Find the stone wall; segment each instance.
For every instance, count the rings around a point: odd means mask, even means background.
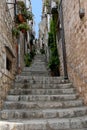
[[[0,1],[0,109],[3,103],[3,99],[4,100],[9,89],[11,85],[12,80],[13,81],[15,74],[15,62],[16,64],[15,59],[17,59],[13,57],[16,56],[15,49],[15,39],[13,42],[12,33],[12,28],[13,22],[10,14],[8,10],[7,12],[8,6],[7,8],[6,1],[4,0],[2,1]],[[6,59],[8,55],[9,59],[10,57],[12,61],[12,68],[11,66],[10,71],[6,69]],[[7,55],[7,51],[9,51],[9,54]]]
[[[20,36],[18,40],[18,72],[19,74],[24,67],[25,66],[24,61],[25,47],[23,47],[27,44],[24,38],[24,34],[21,32],[20,31]]]
[[[60,63],[59,72],[60,70],[60,75],[63,76],[64,76],[64,72],[63,59],[62,46],[62,39],[60,39],[57,44],[58,51]]]
[[[68,74],[69,78],[73,83],[76,88],[77,86],[77,89],[81,95],[82,96],[84,97],[85,103],[87,103],[87,1],[85,0],[80,0],[81,2],[81,8],[82,6],[85,10],[85,17],[82,19],[80,19],[79,14],[79,1],[77,0],[63,0],[63,4],[64,20],[65,37],[66,47],[67,60]]]

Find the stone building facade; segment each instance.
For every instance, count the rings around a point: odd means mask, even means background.
[[[3,99],[4,99],[10,87],[10,84],[13,79],[14,79],[15,73],[15,66],[16,60],[15,60],[16,58],[15,47],[16,49],[15,44],[15,38],[13,42],[12,33],[13,20],[12,18],[5,0],[2,1],[0,1],[0,107],[1,107],[3,103]]]
[[[81,96],[85,98],[84,99],[85,103],[87,103],[87,65],[86,67],[87,61],[87,50],[86,46],[87,38],[87,1],[79,0],[58,0],[52,0],[51,3],[53,2],[53,4],[51,4],[51,10],[55,4],[56,1],[57,3],[57,7],[56,5],[58,12],[58,20],[57,37],[58,41],[57,42],[59,55],[60,57],[60,72],[61,76],[66,76],[65,73],[67,73],[68,77],[73,84],[77,89]],[[80,16],[82,15],[79,15],[79,11],[82,11],[80,10],[85,11],[85,14],[82,19]],[[49,15],[46,9],[47,16]],[[60,9],[61,4],[63,8],[62,8]],[[50,12],[50,18],[52,14]],[[49,26],[49,22],[47,20],[48,24]],[[45,0],[43,0],[44,3]],[[60,10],[62,9],[62,11]],[[63,17],[62,15],[63,13]],[[65,45],[65,49],[64,47]]]
[[[68,74],[68,78],[70,79],[81,95],[83,98],[84,96],[85,103],[87,103],[87,1],[85,0],[63,0],[62,2],[63,6],[63,10],[64,24],[65,40],[66,52],[67,68]],[[79,13],[79,11],[81,8],[85,10],[85,16],[82,18],[80,18]]]

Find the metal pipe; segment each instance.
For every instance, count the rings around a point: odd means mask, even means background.
[[[16,0],[15,0],[14,9],[14,17],[16,17]]]

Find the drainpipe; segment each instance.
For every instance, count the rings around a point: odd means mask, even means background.
[[[16,0],[15,0],[14,9],[14,15],[16,18]]]
[[[60,14],[59,12],[60,17],[59,15],[62,28],[61,31],[62,45],[63,58],[63,62],[64,72],[64,78],[67,79],[68,79],[67,67],[66,56],[66,51],[65,42],[65,38],[64,25],[64,21],[63,12],[63,8],[62,4],[63,6],[63,1],[61,0],[60,2],[59,9]]]

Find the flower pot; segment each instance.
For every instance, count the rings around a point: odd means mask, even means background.
[[[18,44],[16,42],[16,53],[18,53]]]
[[[26,30],[24,29],[21,30],[22,33],[26,33]]]
[[[25,22],[24,18],[22,14],[20,14],[19,13],[18,18],[20,22]]]

